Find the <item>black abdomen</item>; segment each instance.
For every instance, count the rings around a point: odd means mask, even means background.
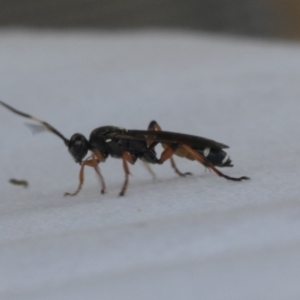
[[[221,149],[216,149],[207,148],[203,149],[194,149],[208,159],[214,166],[223,167],[232,167],[233,165],[231,164],[232,162],[229,156],[226,152]]]

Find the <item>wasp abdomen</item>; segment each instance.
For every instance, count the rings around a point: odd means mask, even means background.
[[[196,151],[203,155],[208,160],[215,166],[222,167],[232,167],[233,165],[231,164],[232,162],[229,156],[226,152],[221,149],[217,149],[205,148],[204,150],[202,149],[196,149]]]

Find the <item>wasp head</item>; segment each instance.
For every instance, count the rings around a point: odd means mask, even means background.
[[[73,157],[75,161],[76,162],[81,164],[81,163],[83,159],[86,155],[90,147],[88,140],[81,134],[77,133],[75,133],[71,138],[68,144],[68,148],[70,153]]]

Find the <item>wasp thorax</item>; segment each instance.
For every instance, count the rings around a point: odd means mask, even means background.
[[[77,133],[75,133],[70,139],[68,147],[69,151],[73,157],[76,162],[81,163],[83,159],[86,155],[89,149],[89,143],[85,137],[81,134]]]

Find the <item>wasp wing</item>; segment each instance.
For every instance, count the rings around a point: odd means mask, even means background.
[[[130,140],[152,140],[156,142],[170,144],[176,143],[189,145],[194,148],[206,148],[219,149],[230,148],[226,145],[213,140],[197,136],[185,134],[166,131],[158,131],[136,130],[128,130],[122,129],[124,130],[119,130],[106,135],[108,138],[111,134],[111,138],[125,139]]]

